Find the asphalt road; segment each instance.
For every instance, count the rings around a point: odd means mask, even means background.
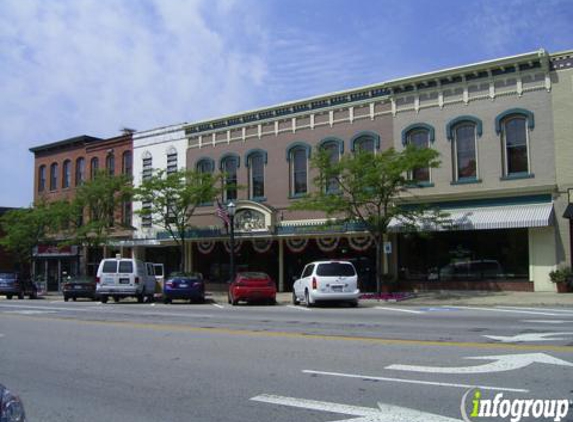
[[[246,306],[232,307],[226,304],[161,304],[65,302],[45,300],[0,300],[0,381],[22,396],[30,421],[50,422],[243,421],[354,421],[434,422],[462,419],[460,406],[463,394],[478,386],[484,400],[502,392],[504,398],[573,399],[573,308],[459,307],[412,307],[401,305],[385,305],[354,308],[338,307]],[[466,409],[470,409],[475,390],[468,394]],[[573,420],[573,407],[563,420]],[[510,420],[499,417],[470,420]],[[521,420],[554,420],[535,418]]]

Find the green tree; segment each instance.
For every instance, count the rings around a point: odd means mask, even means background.
[[[67,201],[60,201],[52,205],[60,238],[67,244],[77,244],[91,248],[104,246],[108,243],[111,235],[119,229],[126,228],[120,218],[116,218],[123,203],[131,200],[132,193],[131,178],[125,175],[114,176],[108,174],[105,170],[101,170],[94,177],[77,188],[74,199]]]
[[[180,271],[184,271],[186,258],[184,250],[188,230],[192,228],[190,217],[194,214],[197,207],[204,204],[213,202],[221,190],[218,182],[220,177],[210,173],[187,170],[180,170],[169,174],[164,170],[158,170],[148,178],[142,181],[141,185],[135,189],[135,194],[134,198],[145,205],[136,213],[144,218],[151,218],[153,224],[165,230],[176,243],[179,248],[180,256]]]
[[[334,162],[326,151],[317,150],[311,164],[312,168],[317,170],[317,175],[313,180],[315,190],[292,205],[291,209],[323,211],[327,216],[338,222],[353,222],[361,224],[372,237],[376,248],[376,270],[377,292],[381,293],[383,280],[382,267],[382,254],[383,242],[391,220],[396,217],[406,230],[418,230],[421,219],[426,223],[437,222],[442,216],[437,213],[432,213],[421,207],[415,210],[401,206],[402,199],[416,183],[409,177],[415,169],[439,167],[438,152],[432,149],[409,146],[401,151],[390,149],[375,154],[359,150],[352,154],[343,155],[339,161]]]
[[[14,209],[7,212],[0,218],[0,224],[5,234],[0,240],[0,244],[13,254],[21,265],[30,265],[33,259],[33,248],[47,238],[49,231],[53,224],[53,216],[50,206],[44,203],[41,203],[34,207]]]

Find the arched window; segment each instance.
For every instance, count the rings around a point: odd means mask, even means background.
[[[376,133],[370,132],[361,132],[351,139],[351,151],[354,152],[358,150],[363,151],[375,153],[380,147],[380,137]]]
[[[323,140],[319,145],[319,149],[327,153],[331,164],[335,164],[338,163],[343,152],[344,147],[343,141],[333,138]],[[338,182],[336,176],[331,176],[325,182],[325,189],[326,193],[335,193],[339,191],[339,187]]]
[[[420,148],[429,148],[431,143],[434,139],[434,128],[425,124],[414,124],[405,129],[402,135],[402,140],[404,144]],[[415,182],[424,183],[430,183],[431,179],[430,167],[415,168],[408,177]]]
[[[42,164],[39,168],[38,173],[38,192],[42,192],[45,190],[46,182],[46,166]]]
[[[69,188],[71,183],[71,161],[69,160],[65,160],[62,167],[62,188]]]
[[[237,173],[239,166],[239,157],[234,154],[226,154],[221,160],[221,170],[224,174],[224,181],[225,185],[224,198],[225,201],[237,199]]]
[[[452,155],[453,159],[454,181],[461,181],[474,180],[478,179],[477,154],[477,147],[476,128],[475,124],[468,122],[457,124],[453,130]]]
[[[58,177],[58,164],[56,163],[52,163],[50,167],[50,190],[52,191],[57,189],[57,185],[58,185],[57,181]]]
[[[115,157],[113,153],[111,153],[106,156],[106,168],[107,172],[110,176],[114,176],[115,172]]]
[[[125,151],[122,156],[122,172],[123,174],[128,176],[132,176],[133,168],[132,159],[132,155],[131,151]]]
[[[178,166],[178,156],[177,151],[175,148],[171,147],[167,152],[167,169],[166,167],[167,174],[169,174],[177,172]]]
[[[200,173],[213,173],[214,171],[214,166],[215,168],[214,161],[210,158],[202,158],[197,162],[196,167],[196,171]]]
[[[91,159],[90,164],[90,173],[92,181],[96,177],[99,167],[99,159],[96,157],[95,157]]]
[[[496,119],[496,131],[501,135],[502,151],[502,164],[504,177],[521,176],[529,176],[531,169],[530,163],[529,142],[529,133],[534,127],[534,118],[533,113],[523,109],[513,109],[500,114]]]
[[[83,184],[85,180],[85,160],[82,156],[76,160],[75,179],[75,186],[79,186]]]
[[[307,143],[297,142],[290,145],[287,149],[287,160],[289,163],[289,167],[290,195],[294,197],[303,195],[308,192],[308,161],[310,157],[311,148]]]
[[[257,149],[248,152],[246,155],[246,163],[249,174],[249,198],[255,200],[264,198],[265,194],[265,166],[267,162],[267,152]]]

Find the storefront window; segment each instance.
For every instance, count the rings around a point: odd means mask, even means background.
[[[529,259],[527,229],[516,229],[512,230],[493,230],[434,233],[421,238],[418,234],[399,235],[399,275],[401,279],[424,281],[466,281],[510,279],[516,281],[528,281]]]

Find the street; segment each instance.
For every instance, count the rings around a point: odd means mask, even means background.
[[[480,389],[483,399],[503,392],[503,398],[573,399],[573,308],[561,307],[428,307],[376,303],[354,309],[342,306],[307,308],[289,305],[232,307],[226,303],[186,304],[158,304],[75,302],[45,299],[41,300],[0,300],[0,382],[21,395],[30,422],[95,421],[262,421],[442,421],[463,420],[460,409],[463,396],[472,389]],[[564,420],[573,420],[572,408]],[[466,400],[468,410],[473,395]]]

